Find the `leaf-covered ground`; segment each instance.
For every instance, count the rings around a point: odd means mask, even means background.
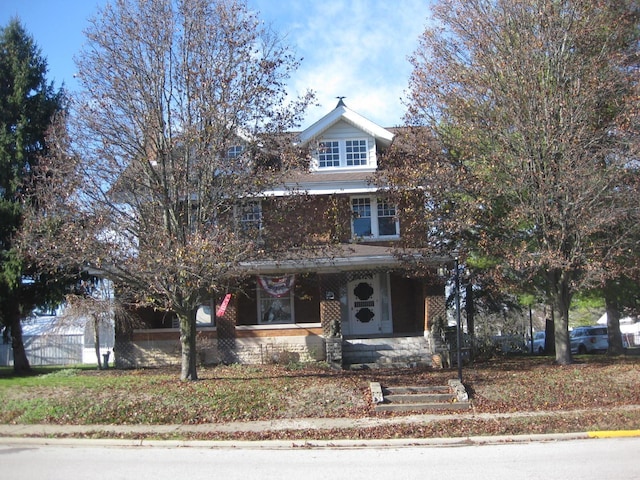
[[[322,365],[256,366],[232,366],[201,367],[197,382],[179,382],[177,369],[156,369],[125,371],[56,370],[27,378],[0,377],[0,423],[99,425],[215,424],[225,422],[315,417],[320,418],[339,418],[390,417],[373,412],[368,382],[377,381],[385,386],[404,385],[441,385],[458,375],[455,370],[410,369],[396,370],[336,371]],[[591,430],[640,429],[640,357],[611,358],[599,355],[581,357],[571,366],[557,367],[549,357],[521,357],[500,359],[463,368],[463,381],[471,396],[473,418],[447,415],[438,420],[425,423],[388,423],[375,427],[362,428],[219,433],[195,431],[186,436],[198,439],[266,439],[270,438],[305,439],[427,437],[566,432]],[[482,413],[507,414],[512,416],[485,418]],[[90,432],[88,436],[107,436],[112,434]]]

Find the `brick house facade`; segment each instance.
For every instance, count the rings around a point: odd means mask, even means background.
[[[198,347],[202,363],[234,362],[257,363],[320,360],[346,366],[365,363],[408,364],[428,364],[434,351],[431,327],[435,320],[445,316],[444,282],[435,274],[443,259],[419,257],[421,262],[431,266],[418,275],[407,265],[406,249],[402,259],[397,255],[397,246],[403,234],[403,207],[385,199],[383,191],[371,182],[382,153],[392,145],[394,133],[371,122],[350,109],[340,100],[336,108],[297,136],[295,141],[310,152],[311,164],[308,171],[291,177],[282,188],[266,192],[262,198],[252,200],[241,214],[242,220],[275,236],[296,234],[303,230],[305,236],[314,238],[319,248],[284,260],[246,262],[247,279],[220,298],[213,299],[198,311]],[[117,358],[121,366],[143,366],[180,363],[179,331],[172,315],[147,313],[144,317],[147,328],[133,330],[119,346]],[[304,192],[309,200],[299,206],[298,218],[305,218],[304,226],[276,222],[278,199],[288,195],[293,187]]]

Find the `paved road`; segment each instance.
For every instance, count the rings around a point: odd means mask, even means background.
[[[591,478],[606,479],[640,479],[640,437],[514,443],[510,444],[450,444],[395,447],[307,448],[300,446],[296,448],[274,448],[275,444],[256,444],[247,448],[219,447],[213,448],[208,444],[178,448],[160,442],[144,446],[124,446],[107,443],[78,442],[65,445],[57,444],[20,443],[0,445],[0,466],[4,478],[62,480],[85,479],[131,480],[200,479],[220,478],[225,480],[282,479],[324,480],[328,478],[356,480],[378,478],[419,479],[466,478],[474,480],[512,478],[522,480]]]

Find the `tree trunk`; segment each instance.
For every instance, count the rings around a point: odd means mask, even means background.
[[[94,338],[94,347],[97,360],[98,369],[100,370],[103,369],[100,356],[100,344],[99,323],[99,319],[94,315],[91,317],[93,318]]]
[[[555,355],[555,317],[553,307],[550,312],[552,317],[545,320],[545,338],[544,353],[548,355],[551,354]]]
[[[26,355],[26,351],[24,347],[20,317],[19,315],[14,315],[11,321],[11,335],[14,366],[14,373],[17,375],[23,375],[31,373],[32,370]]]
[[[570,279],[568,273],[564,271],[554,271],[549,273],[552,291],[555,297],[555,301],[559,314],[559,318],[555,319],[554,324],[555,350],[555,360],[558,365],[568,365],[573,363],[570,346],[570,342],[568,329],[569,319],[569,309],[571,300],[571,296],[569,286]]]
[[[615,283],[611,282],[607,282],[605,289],[605,300],[607,319],[608,345],[608,355],[615,356],[621,355],[624,351],[622,341],[622,336],[620,330],[620,316],[621,318],[619,303]]]
[[[196,343],[196,310],[192,310],[184,314],[178,314],[180,325],[181,357],[181,380],[197,380],[196,362],[197,358]]]

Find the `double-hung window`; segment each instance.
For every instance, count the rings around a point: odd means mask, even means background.
[[[241,230],[246,233],[258,233],[262,228],[262,206],[260,200],[248,200],[239,205],[239,218]]]
[[[395,236],[399,235],[399,232],[396,206],[389,203],[381,199],[377,199],[376,203],[377,205],[377,214],[378,236]]]
[[[352,214],[352,233],[354,237],[365,238],[397,238],[399,235],[399,224],[396,206],[390,203],[384,199],[372,197],[353,197],[351,200]]]

